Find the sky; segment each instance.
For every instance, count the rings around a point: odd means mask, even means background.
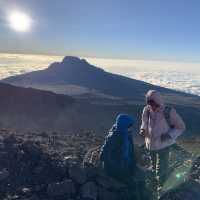
[[[17,53],[36,54],[59,55],[74,55],[86,57],[128,59],[159,60],[189,62],[200,62],[200,28],[199,24],[200,14],[200,0],[194,0],[118,0],[60,0],[56,1],[42,0],[0,0],[0,53]],[[12,13],[15,12],[25,13],[31,20],[30,30],[24,32],[16,31],[10,26],[9,18]]]

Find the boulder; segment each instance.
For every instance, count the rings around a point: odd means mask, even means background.
[[[32,196],[31,196],[27,198],[23,199],[26,200],[40,200],[40,198],[38,196],[34,195]]]
[[[67,173],[68,173],[68,169],[65,163],[55,159],[54,160],[52,159],[53,160],[49,163],[51,166],[52,171],[53,169],[54,174],[58,175],[56,176],[59,177],[66,177]]]
[[[5,138],[3,141],[4,145],[8,148],[12,146],[14,146],[12,145],[17,143],[17,140],[14,134],[11,134],[6,137]]]
[[[88,182],[84,184],[81,188],[81,197],[84,199],[96,200],[97,198],[97,193],[98,195],[97,188],[97,187],[95,183],[93,182]]]
[[[4,169],[0,171],[0,181],[3,181],[9,177],[9,171],[6,169]]]
[[[111,192],[103,188],[99,188],[98,191],[98,199],[101,200],[118,200],[119,199],[116,193]]]
[[[21,193],[24,195],[30,195],[32,192],[31,188],[22,187],[24,188],[21,189]]]
[[[80,184],[84,184],[86,182],[87,178],[84,168],[77,166],[71,166],[69,169],[69,177],[77,183]]]
[[[42,152],[41,153],[41,148],[33,142],[31,141],[26,141],[20,146],[23,151],[33,157],[36,158],[40,157]]]
[[[8,153],[3,151],[0,151],[0,165],[1,167],[6,166],[8,166],[8,161],[9,163],[8,158]]]
[[[96,178],[101,174],[101,170],[98,168],[89,163],[87,163],[87,166],[85,163],[84,167],[86,175],[88,179],[92,180]]]
[[[39,193],[46,191],[47,187],[46,184],[42,184],[40,185],[36,185],[31,189],[36,193],[40,192]]]
[[[73,165],[73,166],[77,165],[78,161],[79,163],[79,158],[75,156],[65,155],[65,153],[63,153],[64,158],[63,156],[63,162],[64,162],[67,167],[68,165],[68,167]]]
[[[161,200],[199,200],[200,198],[200,184],[194,181],[190,180],[180,185],[175,188],[170,190],[163,195],[160,199]]]
[[[55,183],[53,183],[49,184],[47,190],[47,194],[51,197],[61,196],[65,195],[66,197],[70,197],[74,195],[75,193],[75,186],[72,180],[68,179],[61,182]]]
[[[101,176],[96,179],[97,183],[97,184],[106,189],[114,189],[118,190],[126,188],[126,185],[122,183],[107,176]]]

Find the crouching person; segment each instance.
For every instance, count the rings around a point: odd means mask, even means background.
[[[145,192],[144,181],[145,180],[144,175],[136,166],[134,154],[134,148],[132,134],[132,128],[134,123],[134,119],[130,116],[125,114],[118,115],[115,123],[111,129],[106,137],[105,142],[101,149],[100,158],[103,164],[103,167],[106,174],[119,181],[124,183],[128,186],[131,191],[137,188],[138,199],[148,199],[144,197]],[[135,178],[139,176],[137,175],[141,176],[139,178]]]

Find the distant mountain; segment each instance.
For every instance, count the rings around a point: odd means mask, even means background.
[[[179,103],[179,99],[184,99],[184,104],[186,103],[191,104],[191,99],[194,104],[198,100],[198,107],[200,104],[200,98],[196,97],[196,96],[183,93],[153,85],[140,81],[107,72],[88,63],[86,60],[77,58],[77,57],[66,56],[62,62],[57,62],[53,63],[46,69],[32,72],[21,75],[12,76],[1,81],[18,86],[25,87],[30,87],[39,89],[52,91],[59,94],[76,95],[90,95],[99,97],[114,98],[122,98],[127,100],[131,100],[135,102],[139,102],[143,101],[145,92],[150,89],[156,89],[162,92],[166,97],[169,101]]]

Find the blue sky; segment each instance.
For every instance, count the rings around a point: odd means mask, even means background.
[[[49,54],[64,55],[71,54],[79,56],[111,58],[144,59],[150,59],[163,60],[200,62],[200,27],[199,23],[200,17],[200,1],[196,0],[123,0],[60,0],[56,1],[44,0],[0,0],[0,52],[40,54],[40,53]],[[24,12],[32,18],[33,23],[30,31],[22,33],[15,31],[8,26],[7,15],[14,10],[18,10]]]

